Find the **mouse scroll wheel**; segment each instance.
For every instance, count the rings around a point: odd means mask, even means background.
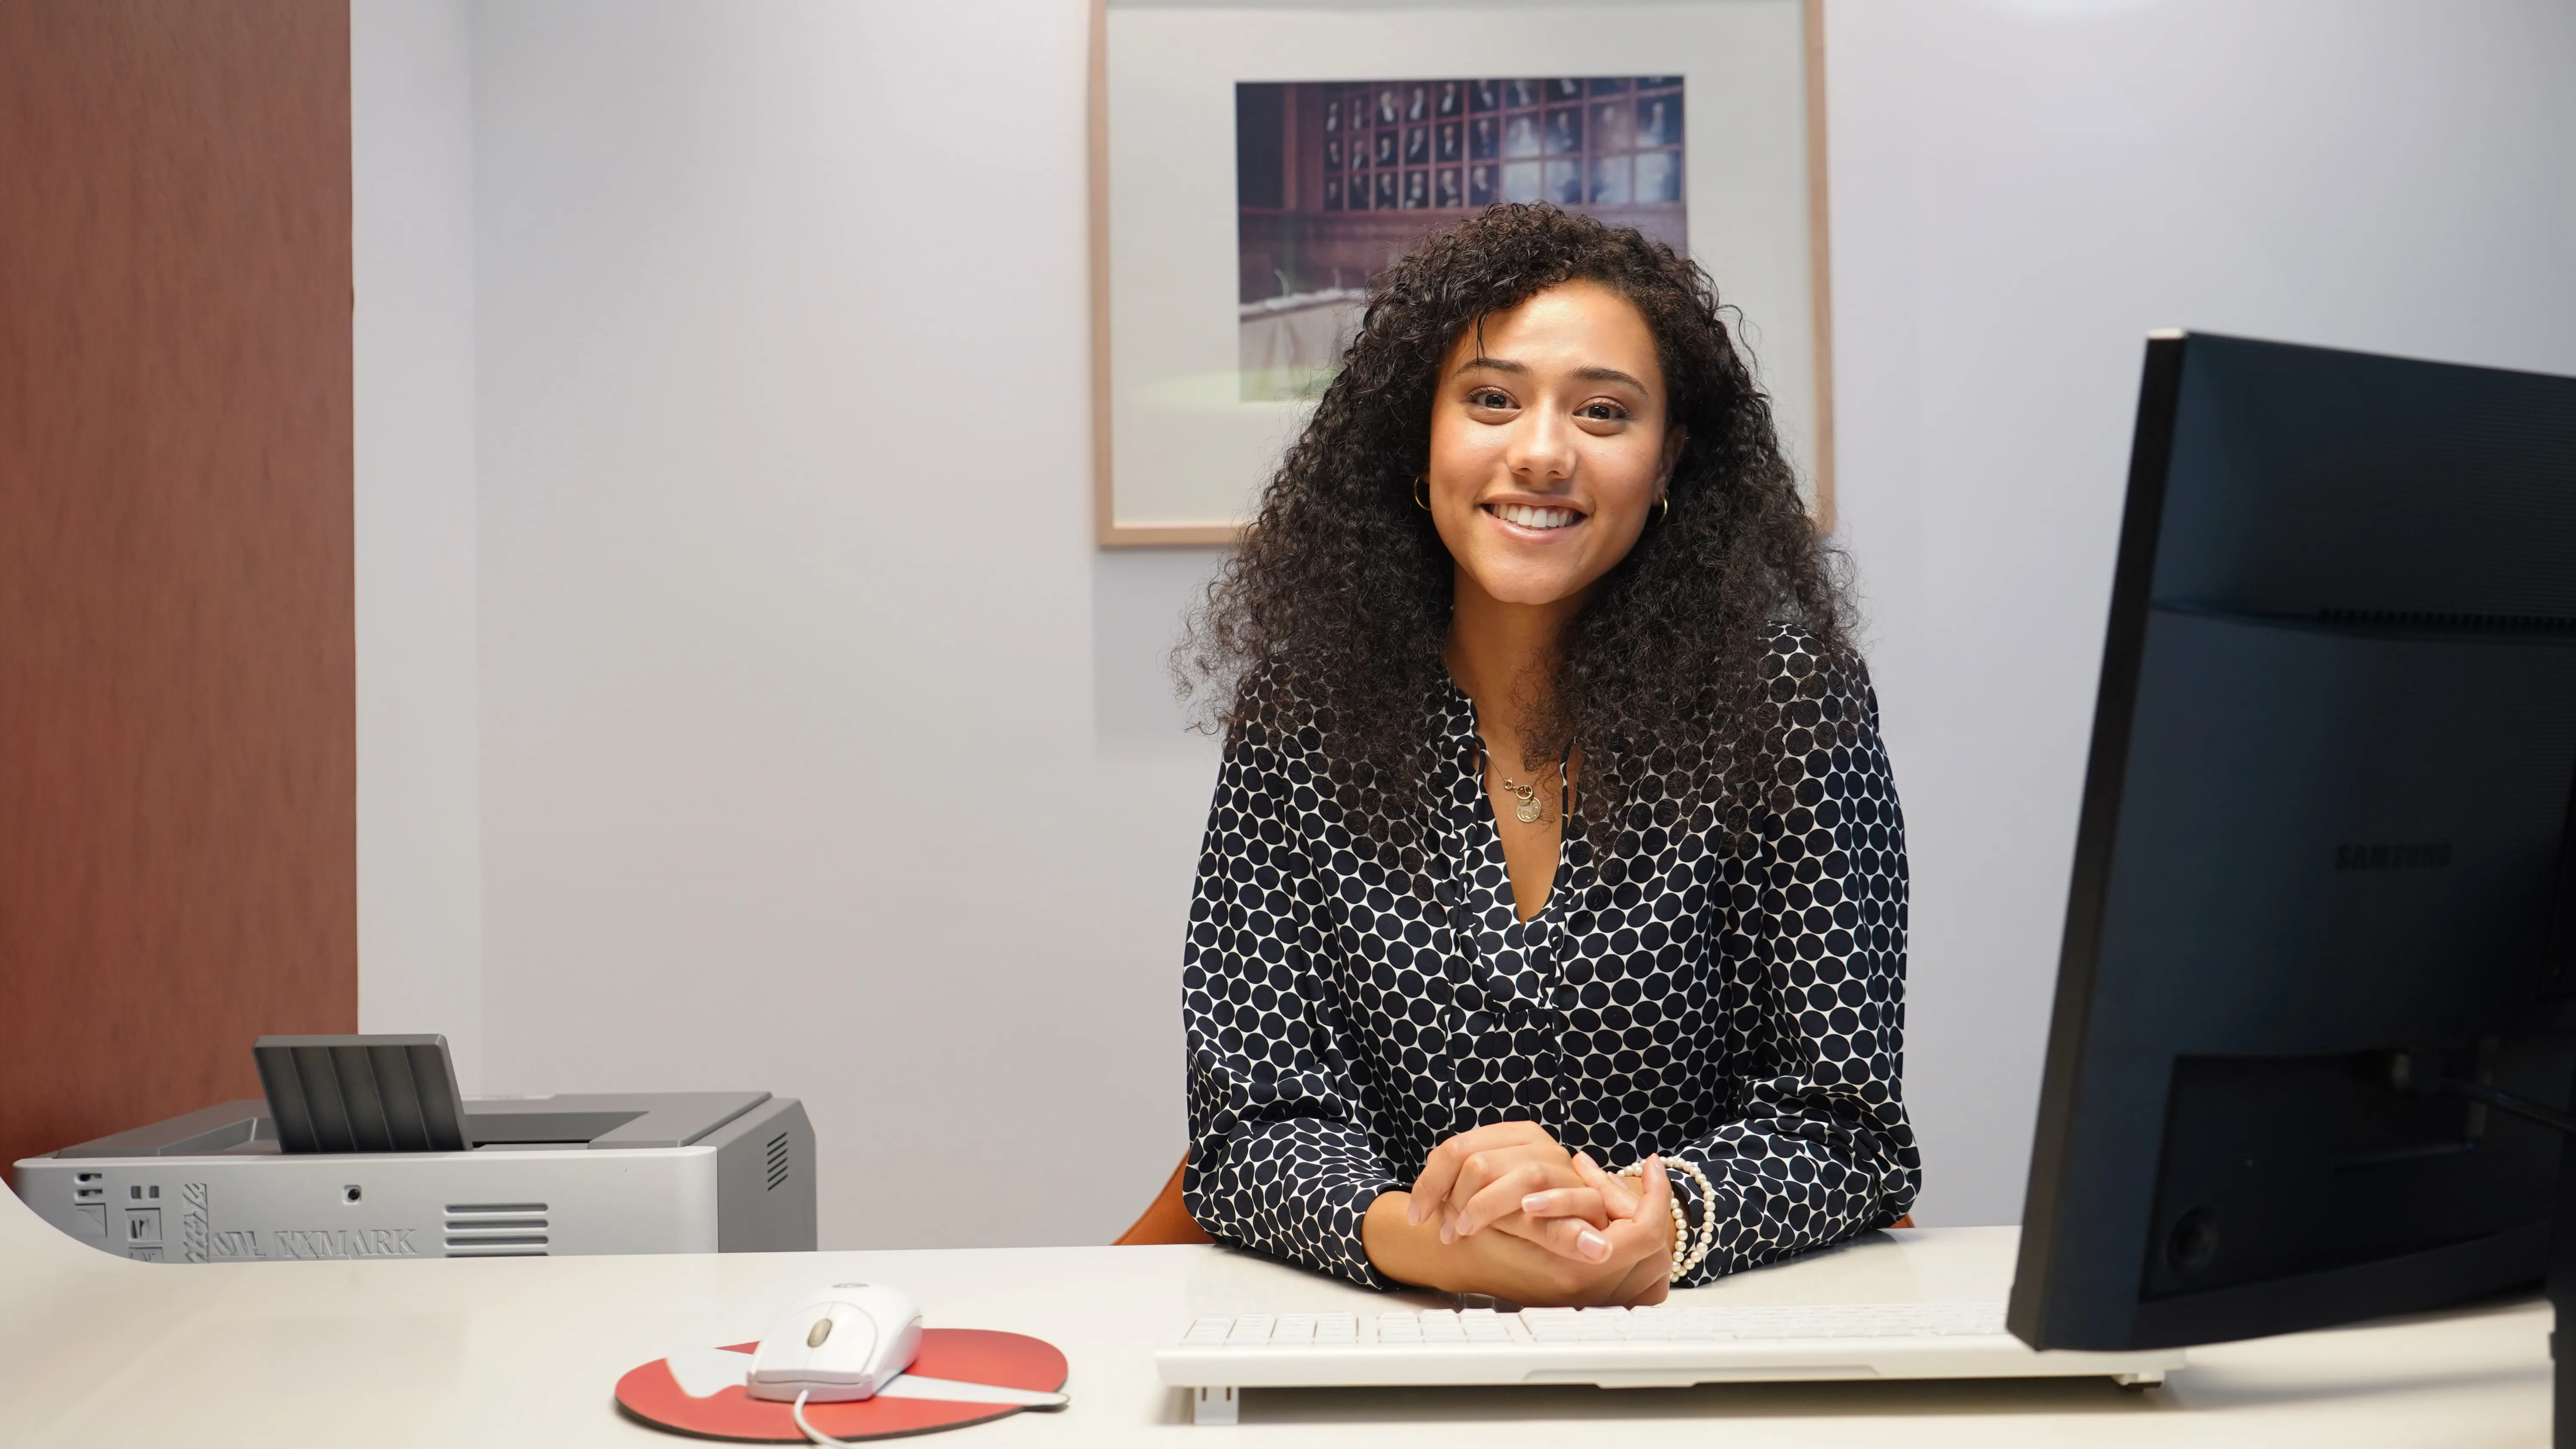
[[[809,1347],[819,1347],[826,1341],[832,1332],[834,1326],[832,1318],[826,1317],[816,1321],[810,1331],[806,1341]]]

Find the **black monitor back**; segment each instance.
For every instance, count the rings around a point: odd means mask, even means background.
[[[2560,1156],[2555,1133],[2456,1096],[2406,1095],[2390,1084],[2389,1055],[2400,1050],[2501,1090],[2562,1105],[2576,1076],[2576,461],[2576,380],[2179,333],[2149,342],[2009,1326],[2033,1346],[2110,1349],[2235,1339],[2432,1306],[2539,1280]]]

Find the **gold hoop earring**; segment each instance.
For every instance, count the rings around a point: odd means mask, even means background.
[[[1668,492],[1659,495],[1658,502],[1658,511],[1654,521],[1657,526],[1661,526],[1668,518],[1670,508]]]
[[[1427,473],[1417,475],[1412,496],[1418,507],[1427,512],[1429,508],[1427,497]]]

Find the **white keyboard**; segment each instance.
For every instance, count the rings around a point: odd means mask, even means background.
[[[1155,1356],[1164,1383],[1192,1390],[1198,1422],[1234,1422],[1241,1388],[1572,1383],[1617,1387],[1679,1386],[1731,1381],[2104,1375],[2132,1385],[2154,1384],[2183,1362],[2180,1350],[2106,1353],[2035,1352],[2007,1334],[2000,1302],[1755,1305],[1680,1302],[1639,1309],[1399,1310],[1365,1313],[1259,1314],[1199,1317],[1174,1347]]]
[[[1898,1304],[1527,1309],[1509,1313],[1486,1309],[1384,1312],[1364,1320],[1356,1314],[1297,1314],[1199,1318],[1182,1338],[1181,1345],[1286,1350],[1325,1346],[1341,1347],[1612,1342],[1642,1342],[1868,1338],[2005,1334],[2002,1303],[1916,1303]]]

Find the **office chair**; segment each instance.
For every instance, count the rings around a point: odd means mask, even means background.
[[[1134,1224],[1115,1240],[1113,1245],[1205,1244],[1214,1241],[1192,1219],[1183,1201],[1182,1184],[1189,1157],[1186,1151],[1159,1193]]]

